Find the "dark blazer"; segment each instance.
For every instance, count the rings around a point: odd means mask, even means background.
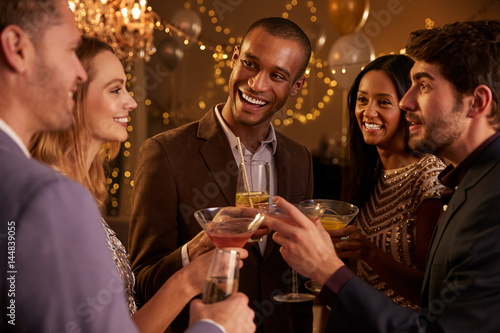
[[[329,329],[341,332],[416,332],[418,327],[421,331],[438,332],[500,332],[500,249],[500,139],[496,139],[475,161],[455,191],[434,234],[430,247],[423,285],[420,318],[417,313],[407,309],[397,307],[381,294],[356,278],[350,280],[330,305],[333,310],[330,318]]]
[[[182,267],[180,248],[202,230],[192,215],[196,210],[209,207],[235,205],[237,166],[225,134],[217,121],[215,113],[212,109],[198,121],[160,134],[147,140],[141,148],[136,174],[129,242],[132,269],[136,275],[136,290],[139,301],[147,301],[159,289],[165,280]],[[289,291],[290,285],[289,269],[279,252],[279,248],[269,236],[263,256],[256,247],[252,247],[241,271],[239,289],[249,297],[251,306],[256,312],[256,323],[260,332],[312,332],[312,303],[280,304],[271,299],[274,294]],[[277,193],[292,202],[298,202],[312,197],[313,185],[311,153],[304,147],[276,132],[277,138],[276,164],[278,179]],[[181,330],[187,326],[187,313],[185,310],[171,326]]]

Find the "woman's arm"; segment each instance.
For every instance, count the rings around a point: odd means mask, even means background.
[[[163,332],[187,304],[196,296],[202,293],[204,286],[213,251],[200,255],[188,265],[171,276],[151,299],[132,316],[133,320],[141,333],[148,332]],[[249,255],[245,249],[233,248],[240,253],[240,259],[244,259]]]

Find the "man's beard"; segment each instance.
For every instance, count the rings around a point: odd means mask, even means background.
[[[424,131],[424,135],[422,139],[418,139],[412,138],[411,133],[408,143],[411,149],[424,153],[440,155],[444,152],[459,138],[463,131],[463,123],[461,119],[461,113],[463,105],[462,101],[457,101],[453,108],[449,119],[444,120],[443,117],[436,119],[430,124],[426,124]]]

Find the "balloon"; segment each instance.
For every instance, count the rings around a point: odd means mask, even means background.
[[[175,12],[171,20],[171,24],[178,28],[180,30],[187,36],[189,37],[191,42],[197,39],[201,33],[202,25],[201,19],[199,15],[195,11],[188,9],[182,9]]]
[[[159,56],[162,63],[171,71],[175,69],[182,59],[184,55],[184,52],[180,44],[177,39],[169,36],[159,42],[157,46],[158,51],[157,53]]]
[[[356,33],[343,36],[336,40],[329,53],[329,63],[330,69],[336,71],[333,77],[337,82],[339,87],[345,89],[349,89],[354,80],[361,70],[361,68],[367,64],[375,58],[373,46],[371,44],[368,38],[363,33]]]
[[[363,26],[365,24],[369,14],[369,0],[329,0],[327,9],[330,20],[334,28],[342,35],[353,33],[359,31]]]
[[[326,32],[324,28],[318,23],[312,23],[305,27],[304,31],[308,37],[311,43],[312,50],[316,53],[317,53],[321,50],[324,45],[326,41]]]

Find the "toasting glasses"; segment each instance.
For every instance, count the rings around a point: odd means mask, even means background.
[[[283,302],[301,302],[310,301],[314,299],[315,295],[304,293],[298,293],[298,283],[297,272],[293,269],[291,269],[292,279],[292,288],[291,292],[276,295],[273,297],[276,301]],[[261,207],[261,211],[263,211],[270,216],[274,218],[279,219],[288,223],[291,223],[290,218],[280,209],[275,205],[270,205]],[[313,206],[304,207],[299,209],[309,218],[313,221],[319,219],[322,215],[324,211],[323,207],[319,205]]]

